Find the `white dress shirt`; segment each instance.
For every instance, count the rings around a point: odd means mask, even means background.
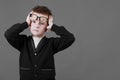
[[[32,37],[34,42],[35,47],[36,49],[39,43],[43,37],[38,37],[34,36]]]

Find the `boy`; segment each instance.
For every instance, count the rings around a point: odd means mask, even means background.
[[[51,11],[45,6],[35,6],[28,15],[25,22],[23,23],[18,23],[14,25],[5,32],[5,36],[8,42],[15,48],[20,52],[19,66],[20,70],[20,80],[55,80],[55,71],[54,58],[54,54],[55,54],[60,51],[68,47],[73,43],[75,39],[72,33],[68,32],[63,26],[58,26],[55,24],[53,24],[53,19]],[[45,32],[50,30],[55,32],[56,34],[60,36],[61,37],[54,37],[48,38],[45,36]],[[33,34],[30,36],[28,36],[20,34],[20,33],[28,27],[29,27],[30,31]]]

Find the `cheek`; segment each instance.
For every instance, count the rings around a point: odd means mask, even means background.
[[[33,28],[29,27],[30,32],[32,33],[32,29]]]
[[[39,28],[39,32],[45,32],[45,28]]]
[[[45,26],[40,26],[40,29],[45,30],[48,28]]]
[[[35,26],[35,25],[32,21],[31,26]]]
[[[30,30],[32,30],[34,28],[30,26],[29,29]]]

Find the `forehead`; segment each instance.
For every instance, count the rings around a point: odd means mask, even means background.
[[[40,17],[44,17],[48,18],[48,15],[38,13],[34,12],[31,13],[34,14],[35,14]]]

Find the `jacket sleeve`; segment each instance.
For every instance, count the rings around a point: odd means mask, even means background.
[[[53,46],[55,53],[64,49],[65,49],[71,45],[75,40],[75,38],[73,34],[68,31],[62,26],[58,26],[55,24],[53,24],[52,28],[50,29],[56,33],[56,35],[60,36],[61,37],[57,37],[53,39]]]
[[[22,46],[24,42],[24,40],[27,36],[26,35],[22,35],[20,34],[23,30],[27,28],[28,26],[27,22],[23,22],[25,23],[18,23],[13,25],[13,26],[6,30],[4,34],[6,39],[7,39],[7,40],[12,46],[20,51]]]

